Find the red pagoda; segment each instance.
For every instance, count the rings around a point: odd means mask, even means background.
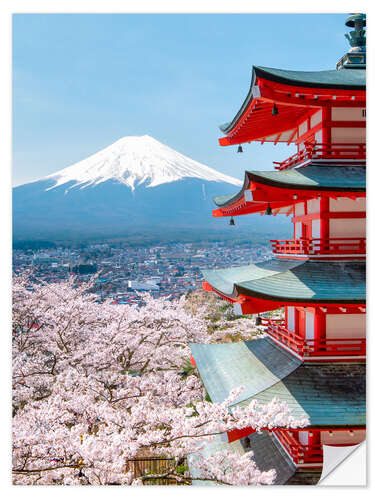
[[[220,127],[225,136],[218,140],[222,146],[237,145],[241,153],[243,144],[254,141],[293,144],[297,146],[296,154],[276,165],[273,171],[246,171],[242,189],[236,194],[215,198],[214,217],[229,217],[232,225],[235,216],[257,213],[265,216],[284,214],[292,219],[292,234],[290,240],[272,240],[273,259],[240,267],[203,271],[203,288],[234,304],[237,314],[254,314],[284,308],[284,320],[257,318],[267,326],[267,336],[251,341],[231,344],[191,345],[193,357],[208,394],[213,402],[222,402],[232,389],[243,385],[245,389],[234,405],[247,405],[253,399],[265,404],[275,397],[287,402],[295,417],[308,416],[310,425],[302,429],[276,429],[255,434],[250,428],[228,433],[227,443],[217,441],[216,446],[231,446],[253,451],[260,470],[277,469],[276,484],[314,484],[319,480],[323,462],[323,445],[346,446],[357,444],[365,439],[366,292],[365,287],[366,231],[366,67],[365,14],[354,14],[347,19],[346,26],[354,29],[346,36],[352,48],[339,61],[334,70],[312,72],[253,67],[251,86],[245,101],[232,121]]]

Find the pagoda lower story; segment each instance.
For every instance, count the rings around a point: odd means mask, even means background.
[[[334,446],[348,446],[357,444],[365,440],[366,412],[365,387],[365,365],[361,363],[306,363],[275,343],[271,337],[230,344],[192,344],[191,348],[194,359],[208,394],[213,402],[223,402],[231,390],[241,386],[245,387],[239,398],[232,406],[246,406],[254,399],[263,404],[269,403],[275,398],[286,402],[295,418],[308,417],[310,423],[308,427],[301,429],[275,429],[271,431],[265,430],[260,434],[248,428],[229,432],[219,440],[218,444],[225,448],[240,441],[242,453],[250,450],[254,451],[257,465],[263,470],[265,465],[278,471],[277,484],[293,481],[293,477],[298,473],[298,485],[306,475],[318,482],[323,464],[323,445]]]

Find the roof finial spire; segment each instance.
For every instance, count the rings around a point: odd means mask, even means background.
[[[360,13],[350,14],[345,23],[349,27],[354,27],[354,30],[345,35],[351,47],[348,53],[343,56],[336,65],[336,69],[348,68],[353,69],[357,68],[362,69],[366,69],[366,33],[364,29],[366,25],[366,14]]]
[[[358,51],[365,52],[366,50],[366,33],[364,29],[363,29],[366,25],[366,14],[351,14],[346,21],[346,26],[350,27],[354,27],[354,31],[352,31],[348,34],[344,34],[351,46],[350,52]]]

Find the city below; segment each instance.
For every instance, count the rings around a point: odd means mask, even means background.
[[[114,304],[138,304],[141,299],[139,293],[148,292],[155,298],[164,297],[177,298],[201,287],[202,280],[201,269],[211,269],[225,267],[231,265],[239,266],[269,259],[272,254],[269,242],[265,243],[229,245],[226,241],[212,243],[173,243],[160,246],[138,247],[130,247],[106,243],[92,244],[78,248],[57,247],[37,250],[23,249],[15,249],[13,253],[13,271],[18,274],[30,270],[35,279],[51,283],[68,280],[74,274],[79,282],[87,281],[95,274],[94,292],[103,300],[112,299]]]

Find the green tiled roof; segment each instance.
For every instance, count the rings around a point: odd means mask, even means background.
[[[365,262],[357,261],[320,261],[285,259],[272,259],[267,261],[245,266],[213,270],[202,270],[203,277],[212,287],[227,296],[235,297],[239,294],[271,300],[286,302],[313,303],[364,303],[366,299],[366,277]]]
[[[303,364],[281,381],[253,397],[239,403],[240,406],[247,406],[253,398],[263,404],[271,402],[274,397],[286,402],[292,413],[297,418],[308,416],[311,427],[343,427],[347,426],[360,427],[366,426],[365,364],[356,365],[350,364]]]
[[[336,166],[328,164],[320,164],[312,162],[306,166],[279,171],[272,170],[268,171],[246,171],[244,184],[240,192],[229,195],[215,197],[214,201],[217,206],[222,207],[228,206],[239,199],[252,181],[267,185],[288,189],[296,189],[326,191],[339,191],[364,192],[366,189],[366,167],[362,165],[348,165]]]
[[[213,198],[214,203],[218,206],[221,207],[228,205],[229,205],[236,200],[234,199],[237,197],[237,193],[235,194],[231,194],[227,195],[217,196]],[[242,192],[241,190],[241,194],[242,196]]]
[[[366,86],[366,70],[356,69],[329,70],[317,71],[298,71],[278,69],[276,68],[261,67],[254,66],[253,70],[258,77],[282,83],[297,85],[304,87],[313,87],[335,89],[333,88],[342,89],[365,90]]]
[[[365,385],[365,364],[340,363],[302,364],[297,361],[294,364],[287,352],[282,356],[281,350],[270,350],[270,340],[266,338],[247,342],[248,352],[244,350],[244,342],[237,344],[192,344],[192,352],[202,381],[212,401],[221,402],[225,400],[231,389],[244,385],[244,391],[233,405],[247,406],[253,398],[263,404],[270,403],[274,397],[285,401],[296,418],[308,417],[312,427],[347,426],[360,427],[365,425],[366,418]]]
[[[213,402],[220,402],[226,399],[231,390],[244,385],[244,389],[238,401],[241,401],[254,395],[271,386],[296,369],[302,363],[297,358],[280,347],[268,338],[264,338],[251,341],[228,344],[191,344],[192,353],[207,391]]]
[[[280,171],[258,171],[248,172],[251,179],[258,180],[262,180],[271,185],[298,187],[302,189],[341,190],[365,191],[366,187],[366,167],[359,165],[351,165],[335,166],[327,164],[319,164],[312,162],[311,164],[299,168]]]

